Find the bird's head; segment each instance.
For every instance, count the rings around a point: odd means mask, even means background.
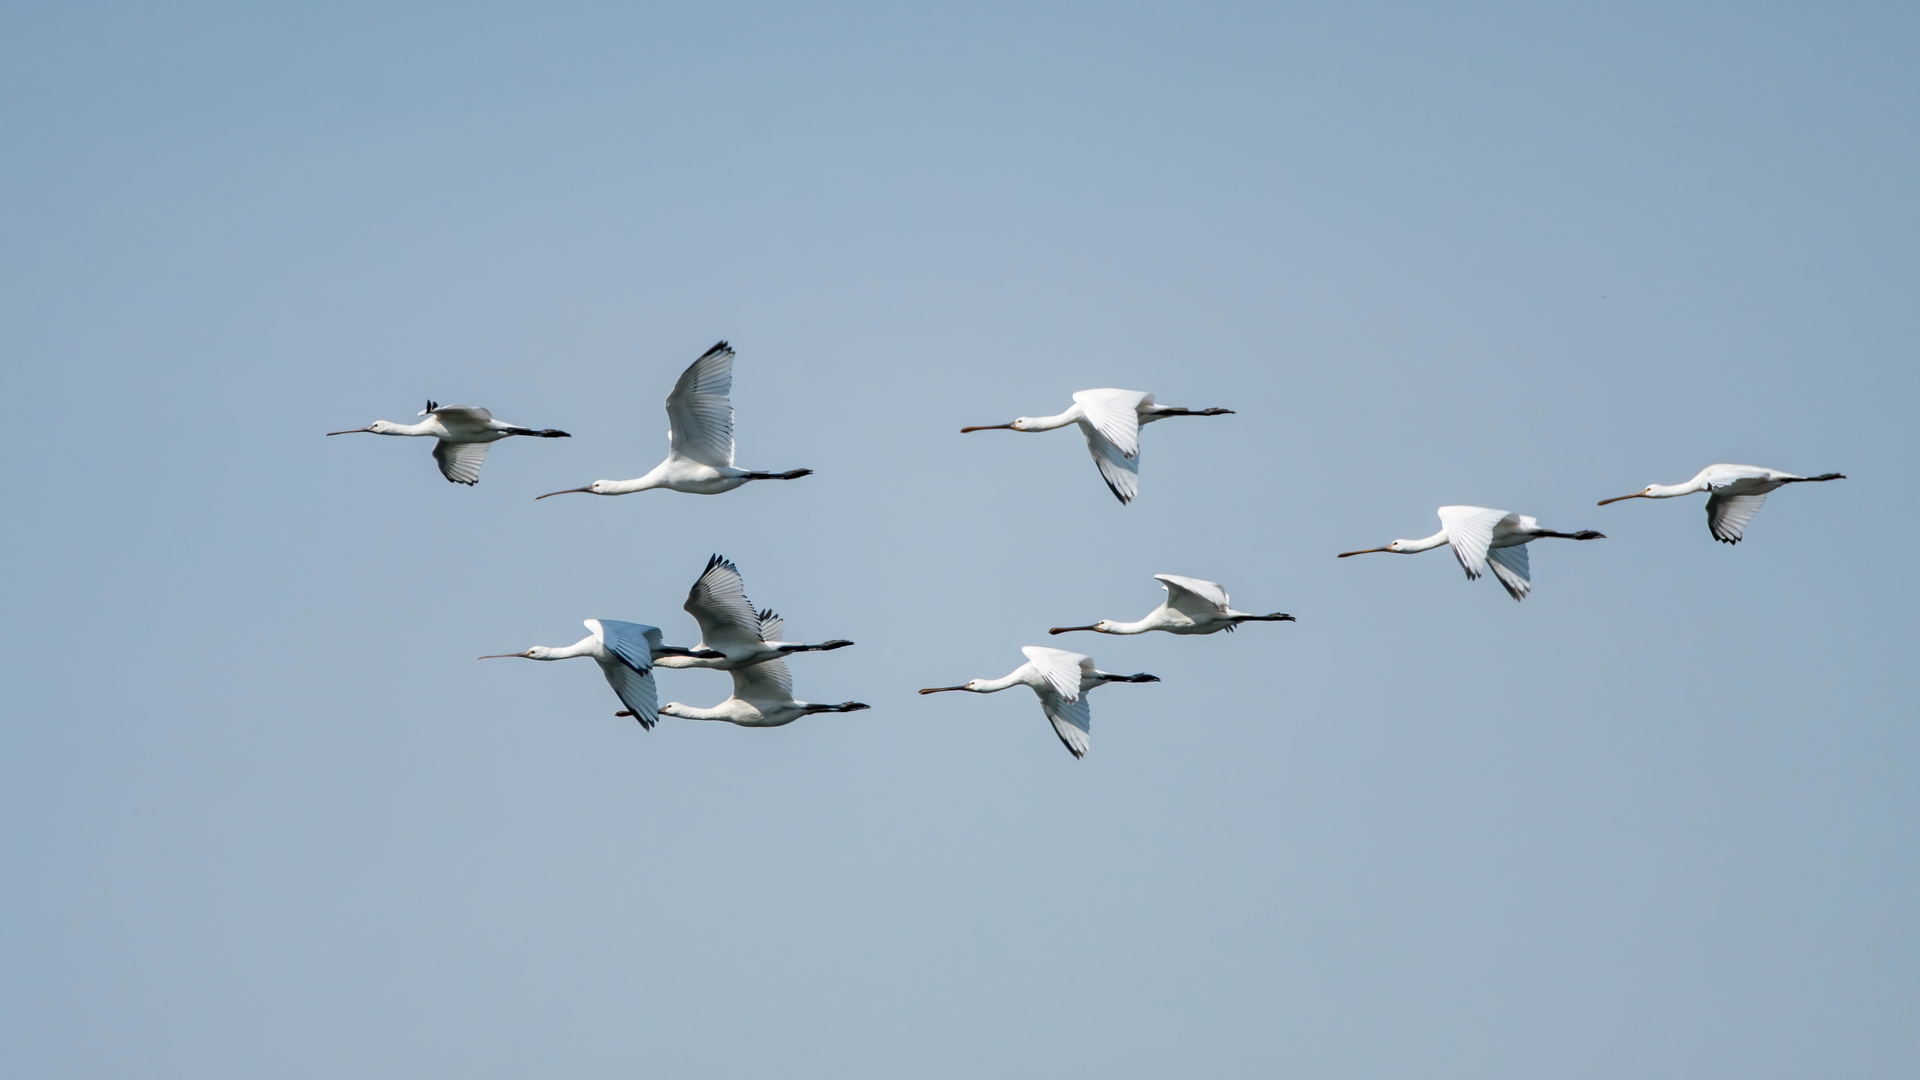
[[[1056,635],[1069,632],[1082,631],[1090,631],[1109,634],[1115,633],[1117,624],[1113,620],[1103,619],[1087,625],[1049,628],[1049,633]]]
[[[960,433],[968,433],[984,430],[1005,430],[1028,431],[1043,430],[1034,418],[1024,417],[1019,417],[1007,424],[993,425],[971,426],[962,428]]]
[[[524,651],[511,654],[497,654],[479,657],[480,659],[501,658],[523,658],[539,660],[553,660],[553,649],[545,646],[536,646]]]
[[[1604,506],[1616,502],[1636,498],[1657,498],[1656,489],[1661,485],[1649,485],[1640,491],[1626,495],[1600,500],[1596,505]]]
[[[1360,554],[1383,552],[1398,553],[1413,553],[1415,541],[1403,539],[1398,539],[1385,546],[1341,553],[1336,557],[1343,558]]]
[[[398,425],[382,420],[377,420],[362,428],[331,432],[325,433],[329,436],[341,434],[360,433],[392,434],[398,429]]]
[[[986,680],[973,679],[962,685],[920,689],[919,694],[924,695],[941,692],[966,691],[979,693]]]
[[[564,489],[560,491],[552,492],[536,497],[536,501],[554,495],[568,493],[590,493],[600,495],[613,494],[609,489],[614,482],[602,479],[581,488],[571,489]]]

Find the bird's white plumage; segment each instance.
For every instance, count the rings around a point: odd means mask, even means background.
[[[1131,456],[1123,455],[1116,446],[1088,428],[1084,432],[1090,453],[1100,473],[1114,495],[1124,504],[1130,503],[1138,494],[1138,452]]]
[[[1524,600],[1530,591],[1530,562],[1528,545],[1492,546],[1488,552],[1487,565],[1493,572],[1496,578],[1515,600]]]
[[[442,439],[435,442],[432,453],[443,475],[447,480],[472,486],[477,483],[479,471],[491,444],[480,442],[452,442]]]
[[[1044,713],[1061,742],[1076,759],[1083,758],[1090,749],[1090,703],[1085,697],[1069,700],[1050,694],[1041,694],[1040,698]]]
[[[1718,540],[1735,544],[1743,539],[1745,527],[1766,501],[1767,493],[1741,495],[1716,492],[1708,496],[1706,507],[1711,535]]]
[[[1140,419],[1139,410],[1142,404],[1152,404],[1152,395],[1148,393],[1110,388],[1078,391],[1071,396],[1079,404],[1090,429],[1089,436],[1090,442],[1096,433],[1124,458],[1134,458],[1138,456]]]
[[[650,730],[658,720],[657,687],[651,670],[638,671],[623,662],[601,662],[600,666],[609,684],[625,707],[643,727]]]
[[[730,395],[734,350],[723,342],[711,349],[683,372],[665,402],[670,424],[670,455],[682,457],[715,468],[731,468],[734,460],[733,413],[729,399]]]
[[[735,565],[716,556],[707,569],[691,588],[684,607],[700,626],[705,646],[725,652],[730,644],[741,649],[766,640],[762,632],[762,623],[745,594],[743,580]]]
[[[613,620],[589,619],[583,623],[609,653],[637,672],[646,673],[651,669],[653,652],[662,645],[663,635],[659,629],[649,625]]]
[[[1051,690],[1065,701],[1072,702],[1080,696],[1080,684],[1083,671],[1093,671],[1092,659],[1087,655],[1039,646],[1023,646],[1022,651]]]
[[[1472,506],[1440,506],[1438,514],[1447,532],[1448,542],[1469,579],[1477,581],[1487,560],[1496,526],[1511,519],[1510,524],[1518,524],[1517,518],[1508,511]]]
[[[1162,582],[1168,596],[1167,605],[1196,622],[1207,621],[1230,611],[1228,593],[1217,583],[1177,575],[1155,574],[1155,578]]]
[[[492,429],[492,415],[487,408],[455,405],[451,406],[436,406],[429,410],[422,410],[418,415],[424,416],[429,415],[435,416],[449,432],[457,435],[484,432]]]

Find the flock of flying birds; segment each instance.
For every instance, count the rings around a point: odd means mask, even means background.
[[[854,644],[841,638],[812,645],[781,640],[783,620],[769,609],[754,609],[735,563],[715,554],[691,589],[684,607],[700,627],[701,639],[695,646],[667,645],[657,626],[603,619],[584,620],[590,634],[571,646],[534,648],[489,658],[595,659],[629,716],[650,731],[660,716],[728,722],[745,727],[780,727],[808,714],[867,710],[860,701],[825,704],[794,699],[788,655],[828,651]],[[574,493],[618,495],[658,488],[704,495],[725,493],[757,480],[792,480],[811,474],[810,468],[771,472],[736,467],[730,397],[734,351],[722,340],[685,369],[666,400],[671,448],[665,461],[637,479],[605,480],[540,496]],[[1077,391],[1072,407],[1056,415],[960,429],[1036,432],[1078,425],[1103,480],[1122,505],[1137,495],[1140,428],[1167,417],[1230,415],[1225,408],[1192,409],[1158,405],[1151,393],[1114,389]],[[1531,590],[1528,544],[1539,538],[1603,539],[1598,531],[1561,532],[1541,527],[1535,518],[1499,509],[1458,505],[1438,508],[1442,529],[1428,537],[1338,554],[1340,558],[1376,552],[1411,554],[1448,545],[1471,581],[1490,571],[1514,600],[1524,600]],[[1033,690],[1060,740],[1077,759],[1090,745],[1089,692],[1111,682],[1158,682],[1150,673],[1123,675],[1098,670],[1088,655],[1040,646],[1024,646],[1025,662],[1005,677],[919,691],[993,693],[1019,685]],[[510,437],[568,438],[568,432],[524,427],[496,419],[484,408],[429,403],[416,424],[376,421],[366,427],[337,432],[434,437],[433,456],[447,481],[473,486],[490,445]],[[1756,466],[1714,464],[1682,484],[1655,484],[1597,505],[1635,498],[1661,499],[1705,492],[1709,531],[1716,540],[1735,545],[1770,493],[1785,485],[1845,479],[1838,472],[1808,477]],[[1134,623],[1111,620],[1051,629],[1053,635],[1076,631],[1126,635],[1157,631],[1188,636],[1232,631],[1242,623],[1294,621],[1286,613],[1254,614],[1234,610],[1219,583],[1160,573],[1166,600]],[[711,709],[657,701],[654,668],[705,668],[729,672],[734,693]]]

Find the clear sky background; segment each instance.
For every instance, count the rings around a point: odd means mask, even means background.
[[[413,5],[11,5],[0,13],[0,322],[5,388],[0,763],[0,1074],[25,1077],[1781,1077],[1920,1074],[1920,743],[1915,727],[1914,425],[1920,273],[1920,17],[1907,5]],[[853,638],[858,647],[794,661],[799,697],[874,706],[765,732],[666,720],[651,734],[624,720],[594,665],[473,660],[580,637],[586,616],[653,622],[690,641],[684,591],[716,550],[800,639]],[[1203,639],[1074,637],[1106,668],[1164,678],[1097,693],[1092,755],[1071,760],[1026,692],[918,698],[914,689],[1007,673],[1052,624],[1141,616],[1158,602],[1157,571],[1223,581],[1240,608],[1300,618]],[[734,342],[740,463],[817,474],[721,496],[531,497],[650,468],[665,452],[663,398],[679,370],[720,337]],[[1520,606],[1440,553],[1335,561],[1335,552],[1431,533],[1443,503],[1503,506],[1608,540],[1535,545],[1535,596]],[[1052,413],[1099,385],[1238,414],[1151,427],[1134,506],[1113,501],[1075,433],[958,435],[958,427]],[[498,445],[473,490],[441,480],[422,441],[321,434],[413,414],[429,396],[575,436]],[[1593,504],[1725,460],[1851,479],[1777,493],[1736,549],[1710,540],[1699,500]],[[668,672],[661,698],[714,705],[725,676]]]

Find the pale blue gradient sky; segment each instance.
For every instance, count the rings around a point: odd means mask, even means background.
[[[171,5],[33,5],[0,12],[0,327],[6,392],[0,833],[0,1073],[39,1077],[634,1076],[1893,1077],[1920,1070],[1920,741],[1915,732],[1913,513],[1920,16],[1899,5],[752,5]],[[475,664],[475,655],[573,641],[590,615],[653,622],[690,637],[679,603],[710,551],[727,552],[797,637],[860,645],[794,662],[800,696],[875,706],[774,731],[626,722],[592,665]],[[1007,672],[1048,625],[1148,611],[1159,571],[1222,580],[1242,607],[1301,619],[1207,639],[1080,640],[1104,666],[1166,680],[1099,692],[1092,756],[1070,760],[1028,696],[916,698],[914,688]],[[661,400],[677,371],[719,337],[735,342],[741,462],[818,475],[716,497],[530,498],[651,467],[665,447]],[[958,436],[957,427],[1058,411],[1076,388],[1113,385],[1239,413],[1148,430],[1137,504],[1116,505],[1073,434]],[[1503,506],[1610,539],[1540,545],[1525,606],[1435,554],[1334,561],[1334,552],[1429,533],[1446,502]],[[576,436],[497,447],[475,490],[443,483],[421,443],[319,434],[411,413],[431,395]],[[1592,504],[1721,460],[1852,477],[1775,496],[1736,550],[1709,540],[1698,502]],[[725,678],[666,673],[662,697],[712,705]]]

